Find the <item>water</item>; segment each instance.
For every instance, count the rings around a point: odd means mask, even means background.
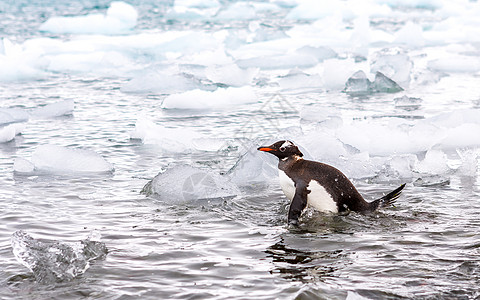
[[[0,3],[1,34],[4,38],[0,53],[0,108],[16,108],[30,113],[20,136],[0,145],[1,198],[0,227],[0,299],[161,299],[165,298],[188,299],[322,299],[477,298],[480,279],[479,238],[480,189],[478,166],[479,151],[480,67],[477,18],[480,5],[472,1],[411,1],[400,7],[393,1],[372,1],[360,6],[353,1],[335,1],[320,10],[306,2],[282,1],[238,3],[228,2],[181,2],[131,1],[138,13],[136,28],[109,35],[41,32],[37,29],[53,15],[75,16],[107,12],[109,1],[72,1],[67,4],[53,1],[12,1]],[[347,174],[369,202],[405,182],[407,187],[395,206],[370,215],[328,216],[312,211],[305,212],[299,228],[286,227],[287,204],[276,179],[273,156],[247,151],[282,138],[294,139],[308,156],[336,166]],[[98,232],[108,254],[89,261],[89,267],[71,279],[41,280],[13,256],[12,237],[20,230],[50,245],[73,245]],[[194,175],[178,197],[146,197],[140,190],[159,173],[185,164],[203,170],[209,179],[221,174],[239,187],[238,196],[191,200]],[[14,172],[15,159],[30,160],[39,146],[50,145],[94,151],[115,167],[113,173],[69,172]],[[210,109],[198,110],[183,93],[196,89],[207,91],[249,85],[257,98],[253,103],[242,101],[230,106],[205,103]],[[362,69],[372,83],[377,70],[403,87],[405,92],[352,95],[342,93],[349,76]],[[60,112],[33,116],[45,106],[66,100],[76,103],[72,114]],[[163,100],[171,94],[179,94],[182,109],[164,108]]]

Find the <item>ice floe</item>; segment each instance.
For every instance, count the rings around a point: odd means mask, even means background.
[[[107,254],[107,249],[104,243],[99,241],[97,237],[93,236],[86,239],[74,242],[62,242],[54,240],[36,239],[24,231],[20,230],[15,232],[12,236],[11,241],[14,256],[17,260],[31,271],[36,281],[43,284],[53,284],[59,282],[69,281],[85,273],[89,269],[91,261],[104,258]]]
[[[197,168],[187,165],[178,165],[170,168],[154,177],[151,181],[146,184],[142,191],[148,196],[153,196],[157,198],[165,200],[171,203],[187,203],[199,200],[218,199],[224,199],[234,197],[240,193],[236,185],[230,181],[228,177],[214,173],[210,171]]]
[[[112,173],[114,169],[113,165],[108,162],[101,156],[94,151],[81,149],[70,148],[53,145],[43,145],[37,147],[30,161],[23,158],[17,158],[14,163],[14,171],[18,173],[53,174],[71,174],[108,173]]]
[[[128,32],[136,26],[138,14],[134,7],[124,2],[118,1],[113,1],[105,14],[91,14],[83,16],[63,17],[52,17],[40,26],[40,30],[55,33],[63,33],[110,34],[120,34]]]
[[[136,122],[134,131],[130,132],[130,138],[140,140],[145,144],[150,144],[158,146],[163,151],[173,153],[189,152],[197,150],[200,151],[218,151],[225,144],[225,140],[208,137],[190,128],[176,128],[168,127],[163,124],[157,124],[145,117],[139,117]]]
[[[258,100],[252,87],[248,86],[237,88],[232,87],[226,88],[219,88],[215,91],[193,90],[178,94],[174,94],[166,97],[162,104],[162,108],[173,109],[192,109],[199,110],[222,109],[230,108],[234,106],[258,102]]]

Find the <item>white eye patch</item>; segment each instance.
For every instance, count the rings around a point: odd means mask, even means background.
[[[280,148],[284,148],[284,149],[289,146],[290,146],[294,145],[289,141],[285,141],[281,146]]]

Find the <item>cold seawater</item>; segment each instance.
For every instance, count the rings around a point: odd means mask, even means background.
[[[480,4],[475,1],[330,1],[321,5],[314,1],[131,1],[127,3],[103,1],[19,1],[0,2],[0,183],[2,187],[0,219],[0,299],[348,299],[472,299],[479,297],[480,269],[480,174],[480,39],[478,19]],[[306,210],[297,229],[286,227],[288,204],[279,187],[275,158],[255,150],[258,145],[286,138],[296,142],[307,157],[336,166],[352,180],[369,202],[407,182],[407,187],[394,206],[369,215],[332,216]]]

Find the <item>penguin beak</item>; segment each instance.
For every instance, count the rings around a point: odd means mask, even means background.
[[[275,151],[274,150],[274,149],[267,147],[260,147],[256,150],[267,152]]]

